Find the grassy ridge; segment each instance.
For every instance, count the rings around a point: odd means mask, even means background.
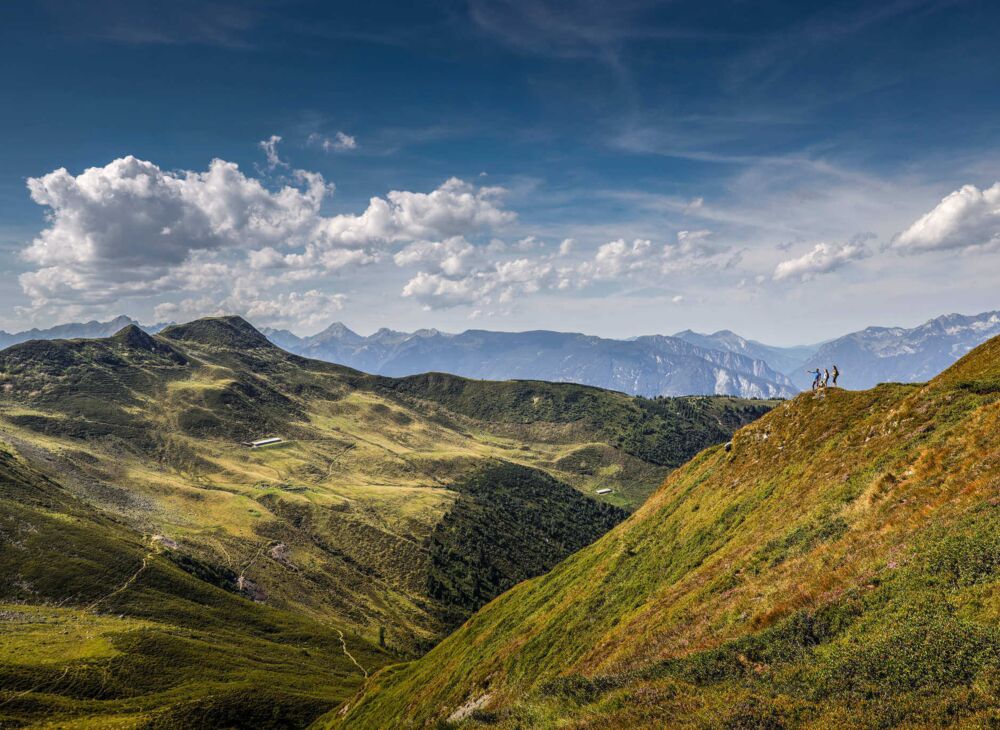
[[[437,402],[455,412],[492,424],[573,423],[591,432],[593,436],[649,463],[675,468],[706,446],[726,440],[733,430],[761,416],[773,407],[776,401],[744,399],[725,396],[702,396],[648,399],[576,384],[535,381],[477,381],[440,373],[431,373],[396,379],[384,379],[380,384],[390,392]]]
[[[995,726],[1000,720],[1000,500],[1000,338],[983,345],[926,386],[884,385],[867,392],[830,391],[822,399],[806,393],[736,433],[731,450],[711,447],[671,475],[661,489],[627,521],[544,576],[521,584],[483,608],[421,660],[383,670],[347,706],[347,715],[329,715],[321,727],[431,726],[448,721],[466,726],[523,727],[837,727]]]

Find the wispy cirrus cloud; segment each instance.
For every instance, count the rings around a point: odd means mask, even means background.
[[[150,0],[102,0],[96,3],[85,0],[43,0],[42,4],[67,33],[102,39],[130,45],[205,45],[232,48],[246,48],[250,43],[250,36],[272,9],[272,4],[266,0],[247,0],[240,2],[229,0],[173,0],[169,3],[154,2]]]
[[[268,139],[260,141],[258,145],[264,152],[266,158],[268,169],[273,171],[279,167],[288,167],[288,164],[281,159],[278,152],[278,145],[282,142],[282,137],[278,135],[271,135]]]
[[[663,5],[648,0],[561,2],[550,0],[528,3],[511,0],[473,0],[468,5],[470,18],[475,25],[490,36],[516,49],[533,54],[563,58],[593,58],[599,61],[617,63],[618,52],[625,44],[638,41],[701,40],[719,40],[731,38],[735,33],[667,21],[655,17],[655,11]]]
[[[308,138],[308,143],[317,146],[327,152],[341,152],[355,150],[359,147],[355,136],[346,133],[342,131],[337,131],[332,137],[317,133],[311,133]]]

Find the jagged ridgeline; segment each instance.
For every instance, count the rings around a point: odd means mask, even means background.
[[[777,402],[705,397],[648,401],[585,386],[520,381],[492,383],[436,374],[394,380],[284,353],[240,318],[213,318],[168,328],[154,337],[130,325],[108,339],[29,341],[0,351],[0,726],[41,721],[166,727],[303,725],[339,703],[382,665],[418,656],[495,595],[552,567],[623,520],[678,464],[771,409]],[[245,441],[280,439],[261,448],[247,448]]]
[[[866,392],[830,390],[822,397],[804,393],[736,433],[731,448],[710,447],[668,477],[663,486],[627,521],[547,574],[525,582],[491,602],[422,659],[386,669],[369,680],[361,694],[317,725],[356,728],[406,727],[783,728],[998,727],[1000,715],[1000,337],[981,346],[925,385],[884,384]]]

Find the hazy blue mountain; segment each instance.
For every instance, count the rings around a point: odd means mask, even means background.
[[[649,397],[657,395],[721,394],[749,397],[788,397],[811,384],[806,369],[839,366],[841,386],[859,390],[885,381],[916,382],[927,380],[991,337],[1000,334],[1000,310],[969,316],[949,313],[916,327],[870,327],[820,344],[780,348],[745,338],[727,329],[708,334],[684,330],[673,336],[648,336],[617,340],[572,333],[537,331],[515,333],[471,330],[456,335],[429,328],[410,333],[383,328],[365,337],[338,322],[317,334],[301,338],[287,329],[260,329],[277,346],[303,356],[344,364],[370,373],[398,376],[437,371],[484,379],[535,379],[581,383]],[[0,349],[32,339],[108,337],[131,323],[152,334],[162,330],[167,324],[141,325],[124,314],[107,322],[72,323],[14,333],[0,332]]]
[[[259,331],[267,337],[269,341],[287,351],[294,352],[302,341],[300,337],[286,329],[277,329],[266,327],[259,327]]]
[[[810,378],[805,371],[814,367],[825,368],[836,364],[841,372],[840,385],[852,389],[865,389],[881,382],[923,382],[945,369],[972,349],[1000,333],[1000,310],[970,316],[954,314],[940,316],[914,328],[892,327],[870,327],[825,343],[796,371],[787,373],[800,388],[809,387]]]
[[[673,336],[704,348],[733,352],[764,361],[774,370],[784,373],[795,371],[817,351],[821,344],[786,347],[771,346],[754,340],[747,339],[729,330],[720,330],[712,334],[698,333],[688,329],[677,333]]]
[[[455,335],[431,329],[408,333],[382,329],[366,338],[338,323],[312,337],[298,338],[282,332],[264,331],[276,344],[304,356],[336,362],[368,372],[399,377],[435,370],[480,379],[536,379],[586,384],[649,397],[660,395],[723,394],[750,397],[789,397],[796,392],[790,381],[763,361],[738,353],[700,347],[674,337],[658,336],[641,337],[626,341],[607,339],[575,333],[536,331],[516,333],[471,330]]]
[[[92,321],[84,323],[67,323],[58,325],[45,329],[39,329],[35,328],[15,333],[10,333],[0,330],[0,349],[29,340],[38,340],[90,338],[102,338],[111,336],[125,327],[131,324],[137,325],[150,334],[155,334],[171,323],[160,323],[152,325],[141,325],[130,317],[124,315],[120,315],[106,322]]]

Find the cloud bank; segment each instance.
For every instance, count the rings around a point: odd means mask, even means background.
[[[581,234],[581,229],[529,230],[506,205],[508,190],[449,178],[430,191],[393,190],[373,197],[357,211],[332,215],[323,211],[335,189],[321,174],[294,168],[279,156],[280,135],[273,135],[259,144],[267,163],[259,178],[246,174],[234,163],[214,158],[204,171],[168,170],[130,155],[74,175],[64,168],[27,180],[32,200],[47,210],[47,224],[19,253],[31,268],[18,278],[30,305],[19,310],[27,315],[105,312],[128,299],[152,302],[158,319],[180,319],[221,312],[239,312],[267,325],[308,327],[322,324],[344,306],[363,269],[374,272],[367,281],[381,293],[434,310],[468,307],[472,315],[510,313],[523,298],[539,294],[567,296],[658,296],[665,302],[698,301],[697,289],[753,281],[759,293],[771,283],[807,282],[874,256],[867,243],[874,235],[860,235],[846,243],[814,242],[802,236],[797,244],[750,246],[729,241],[733,224],[700,199],[695,207],[679,202],[687,221],[721,227],[721,231],[690,225],[663,238]],[[1000,185],[989,187],[962,186],[892,239],[887,248],[906,253],[946,250],[984,250],[1000,242]],[[806,253],[775,262],[775,254],[808,241]],[[349,146],[354,140],[345,135],[329,142]]]
[[[21,252],[22,259],[36,268],[20,275],[19,283],[35,308],[108,303],[130,296],[155,296],[176,292],[233,291],[250,284],[263,290],[322,277],[343,269],[376,263],[391,247],[406,243],[411,248],[398,255],[415,263],[439,256],[444,273],[461,273],[461,259],[469,252],[455,248],[463,237],[512,222],[515,214],[503,209],[503,188],[475,186],[453,177],[431,192],[391,191],[384,197],[374,197],[360,214],[323,215],[322,205],[334,189],[319,173],[291,170],[284,185],[274,191],[243,173],[235,163],[214,159],[205,172],[165,170],[151,162],[128,156],[74,175],[63,168],[27,181],[32,200],[47,209],[48,225]],[[261,143],[271,169],[284,166],[277,153],[278,136]],[[304,301],[288,292],[272,300],[282,304],[281,317]],[[243,307],[254,307],[254,299],[241,298]]]

